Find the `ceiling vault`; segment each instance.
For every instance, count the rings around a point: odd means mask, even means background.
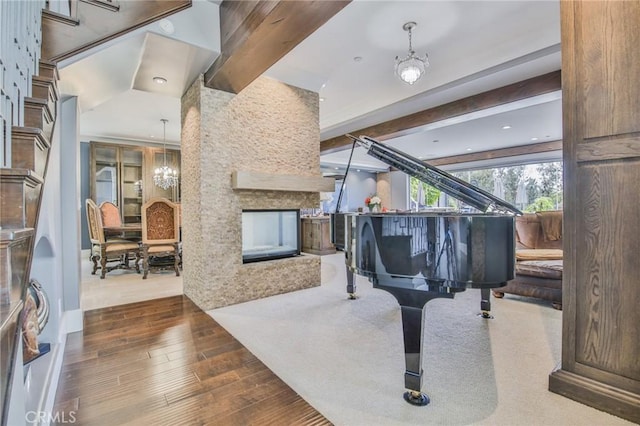
[[[355,135],[365,135],[383,141],[415,128],[446,119],[517,101],[552,92],[561,90],[561,73],[560,70],[535,77],[445,104],[408,115],[365,128],[348,132]],[[352,140],[345,136],[341,135],[321,142],[321,155],[348,149],[352,146]]]
[[[224,0],[220,7],[221,54],[206,72],[204,79],[207,87],[233,93],[237,93],[266,71],[270,67],[347,5],[352,0],[297,1],[280,0],[276,1],[236,1]]]

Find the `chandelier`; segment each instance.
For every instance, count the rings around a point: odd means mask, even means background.
[[[414,50],[412,48],[412,30],[418,25],[414,22],[406,22],[402,28],[409,33],[409,48],[407,57],[401,59],[396,55],[395,71],[397,76],[404,82],[411,85],[420,79],[425,72],[427,67],[429,66],[428,55],[425,53],[424,57],[417,57]]]
[[[167,165],[166,156],[166,125],[168,121],[167,119],[160,119],[163,123],[163,166],[155,169],[154,174],[153,180],[155,185],[165,190],[171,187],[177,186],[178,182],[178,174],[177,170],[171,168]]]

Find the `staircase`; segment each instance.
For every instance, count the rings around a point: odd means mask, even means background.
[[[20,318],[30,277],[38,220],[41,213],[42,196],[47,174],[49,156],[58,114],[59,91],[57,85],[59,78],[56,62],[111,39],[131,30],[190,6],[192,0],[160,0],[128,1],[121,4],[108,0],[69,0],[70,17],[43,9],[50,3],[43,0],[26,2],[0,2],[0,134],[3,138],[0,151],[0,425],[7,425],[13,384],[20,384],[22,377],[13,377],[19,347],[21,343],[21,327]]]
[[[19,315],[24,301],[25,293],[28,284],[36,232],[52,137],[56,119],[56,108],[59,96],[57,86],[57,72],[54,64],[40,60],[39,73],[32,81],[32,97],[24,98],[24,126],[11,126],[11,139],[9,144],[11,155],[10,167],[0,168],[0,187],[2,191],[0,201],[0,268],[3,272],[0,276],[0,321],[2,325],[2,389],[3,415],[11,377],[11,372],[17,347],[20,342],[20,326]]]
[[[1,83],[0,94],[0,127],[2,131],[2,143],[0,177],[0,347],[1,376],[0,385],[0,403],[1,423],[6,424],[10,392],[21,333],[20,314],[24,303],[33,253],[36,231],[53,132],[56,121],[59,95],[57,87],[58,76],[55,64],[40,60],[41,35],[39,17],[45,1],[37,2],[12,2],[0,4],[0,16],[3,25],[0,58]]]
[[[56,106],[59,97],[57,87],[57,73],[54,64],[41,61],[37,76],[32,80],[31,97],[24,98],[24,126],[11,126],[11,139],[6,141],[5,152],[10,152],[10,162],[0,169],[0,186],[1,190],[0,207],[0,268],[3,272],[0,276],[0,321],[2,325],[2,369],[3,373],[0,391],[3,404],[3,425],[6,418],[5,408],[17,347],[20,342],[20,327],[19,314],[22,308],[29,277],[36,232],[52,137],[57,115]]]

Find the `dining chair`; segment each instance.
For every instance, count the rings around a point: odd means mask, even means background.
[[[142,216],[142,235],[141,250],[143,269],[143,279],[146,279],[150,268],[155,267],[163,268],[171,265],[166,263],[155,265],[150,265],[150,257],[158,258],[172,256],[172,265],[177,277],[180,276],[179,267],[179,219],[178,206],[174,203],[165,198],[157,197],[151,199],[143,205],[141,210]]]
[[[113,202],[105,201],[99,205],[104,228],[121,228],[123,225],[120,214],[119,208]],[[140,242],[140,237],[139,233],[134,233],[122,231],[113,231],[105,229],[105,235],[108,237],[116,237],[133,242],[138,243]]]
[[[89,231],[89,235],[91,243],[91,259],[93,263],[92,275],[95,275],[98,268],[98,261],[100,261],[101,275],[101,279],[105,278],[107,272],[118,268],[129,269],[129,255],[135,255],[135,267],[137,272],[140,272],[139,262],[140,260],[140,248],[138,243],[115,238],[106,238],[100,209],[92,199],[86,199],[86,208],[87,220]],[[107,263],[112,263],[117,262],[115,265],[107,266]]]
[[[122,225],[119,208],[113,203],[108,201],[105,201],[100,204],[100,208],[101,216],[103,222],[103,226],[108,227],[121,227]]]

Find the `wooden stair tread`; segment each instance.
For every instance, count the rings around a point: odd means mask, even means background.
[[[44,133],[42,129],[36,127],[18,126],[12,126],[12,136],[25,137],[33,137],[39,139],[44,146],[45,144],[48,149],[51,145],[51,144],[45,133]]]
[[[50,110],[52,106],[55,108],[55,103],[51,106],[47,99],[43,99],[30,97],[24,97],[24,107],[25,115],[24,122],[26,127],[34,127],[41,128],[49,138],[52,136],[55,119],[55,111]]]
[[[55,81],[59,80],[59,74],[56,63],[52,61],[45,59],[41,58],[39,61],[39,69],[38,71],[40,76],[54,79]]]
[[[59,100],[60,96],[56,80],[53,78],[44,76],[36,75],[32,75],[32,84],[34,87],[40,87],[44,88],[49,91],[55,101]],[[33,96],[36,98],[43,99],[43,96]]]
[[[0,228],[0,241],[4,242],[9,241],[13,241],[22,238],[26,236],[33,235],[34,231],[34,228],[16,228],[14,229]]]
[[[20,179],[37,184],[42,184],[45,180],[34,171],[29,169],[19,168],[0,168],[0,180],[16,180]]]
[[[33,170],[37,175],[45,177],[48,163],[49,152],[51,145],[47,136],[42,129],[31,127],[21,127],[13,126],[11,136],[11,148],[12,156],[11,161],[13,168],[17,168]]]

